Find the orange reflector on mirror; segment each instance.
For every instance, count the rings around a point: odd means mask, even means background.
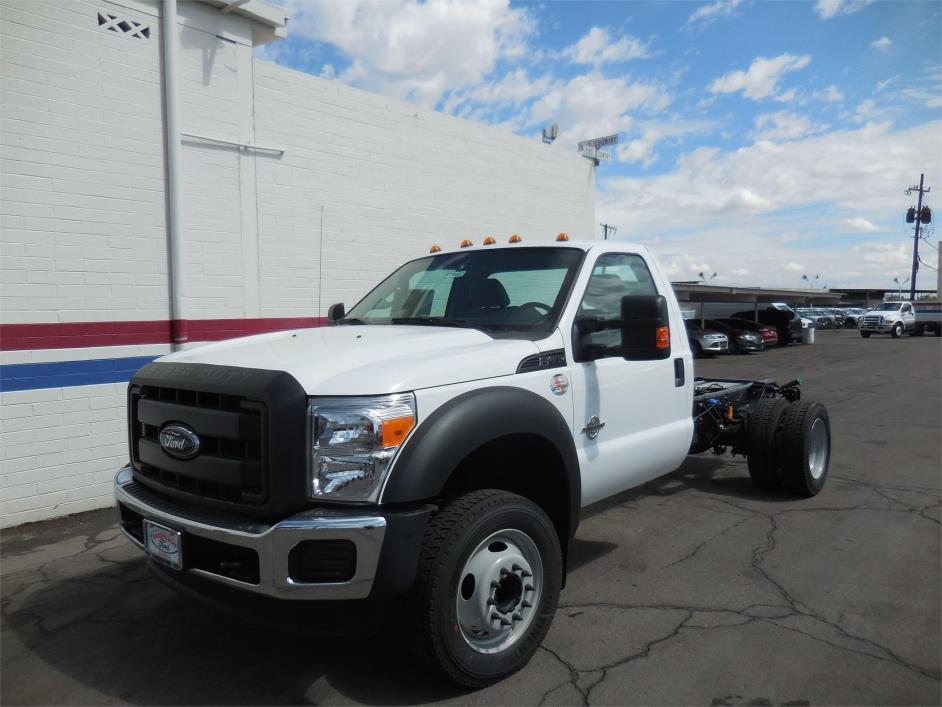
[[[670,348],[670,335],[668,326],[656,327],[656,348],[661,349]]]
[[[382,442],[384,448],[397,446],[402,443],[414,424],[414,418],[410,416],[383,420],[382,427]]]

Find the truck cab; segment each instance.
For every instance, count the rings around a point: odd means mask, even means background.
[[[912,333],[916,328],[916,315],[912,302],[884,302],[866,312],[860,320],[859,330],[862,337],[866,338],[875,333],[888,333],[894,338],[900,338],[905,333]]]
[[[547,634],[564,583],[567,553],[582,507],[675,470],[690,451],[727,448],[754,454],[749,473],[763,490],[787,481],[804,496],[818,493],[826,477],[830,446],[829,423],[821,405],[797,403],[798,388],[763,382],[696,382],[683,318],[668,280],[646,248],[623,243],[571,241],[562,233],[553,244],[495,243],[493,238],[408,261],[351,307],[331,306],[329,327],[264,334],[177,352],[144,366],[130,381],[128,396],[130,464],[116,474],[115,493],[122,527],[169,583],[206,597],[220,589],[286,603],[385,604],[406,620],[415,652],[440,673],[464,686],[481,687],[522,668]],[[776,457],[781,429],[794,436],[795,458]]]

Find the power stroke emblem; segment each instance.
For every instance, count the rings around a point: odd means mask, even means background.
[[[190,459],[197,455],[200,449],[200,440],[198,436],[192,429],[180,424],[170,424],[161,429],[159,436],[159,442],[162,449],[171,456],[180,459]]]

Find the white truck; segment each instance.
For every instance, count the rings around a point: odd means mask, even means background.
[[[689,453],[730,451],[747,456],[749,472],[758,488],[814,496],[825,484],[830,458],[830,421],[823,405],[800,400],[798,382],[695,379],[686,330],[669,282],[646,249],[621,243],[568,241],[561,235],[555,244],[532,246],[514,242],[436,252],[404,264],[345,314],[343,305],[331,306],[329,327],[259,335],[175,353],[144,366],[130,382],[128,396],[130,463],[115,476],[115,494],[122,528],[172,586],[251,616],[258,604],[288,612],[326,606],[325,614],[399,618],[417,653],[430,667],[461,685],[480,688],[526,665],[550,627],[565,580],[568,548],[585,506],[675,470]]]
[[[937,336],[942,336],[942,302],[924,302],[892,301],[883,303],[869,310],[860,318],[858,328],[862,338],[868,338],[875,333],[888,333],[894,338],[901,338],[905,332],[917,337],[928,331],[932,331]]]

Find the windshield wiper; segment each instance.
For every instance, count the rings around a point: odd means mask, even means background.
[[[339,324],[363,325],[367,324],[363,320],[356,318],[344,318],[338,321]]]
[[[441,326],[464,327],[468,321],[461,319],[452,319],[441,317],[434,317],[426,316],[424,317],[400,317],[392,318],[391,321],[394,324],[413,324],[437,326]]]

